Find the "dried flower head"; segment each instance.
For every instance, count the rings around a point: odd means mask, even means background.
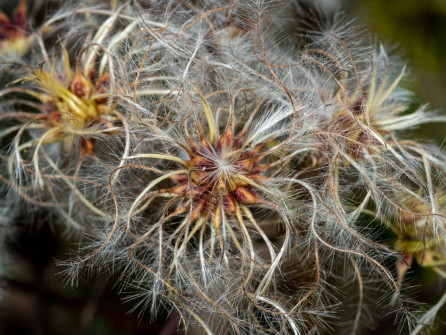
[[[52,207],[70,222],[72,214],[81,215],[84,211],[73,211],[74,205],[71,199],[77,199],[81,208],[85,208],[88,214],[102,218],[107,215],[94,204],[99,193],[91,191],[96,188],[106,193],[106,188],[92,181],[90,168],[99,169],[101,165],[115,161],[123,149],[122,138],[127,124],[122,114],[117,108],[118,102],[114,96],[119,87],[114,59],[116,50],[123,39],[131,35],[129,31],[118,32],[113,36],[112,27],[121,24],[120,12],[115,13],[105,11],[98,14],[102,20],[90,30],[90,38],[86,40],[84,45],[76,46],[72,42],[76,38],[72,32],[66,35],[64,40],[60,40],[55,48],[53,57],[49,57],[42,36],[38,36],[40,48],[30,64],[20,63],[14,72],[17,79],[1,90],[1,116],[3,130],[1,134],[2,141],[10,141],[10,150],[3,153],[2,158],[5,170],[2,180],[16,196],[24,200],[39,206]],[[57,13],[49,19],[42,27],[53,27],[47,31],[54,31],[62,19],[67,17]],[[79,28],[91,23],[91,12],[95,13],[93,8],[72,14],[88,20],[79,22]],[[14,206],[13,196],[8,203]],[[80,227],[85,225],[81,223],[75,224]],[[104,43],[106,37],[111,40]]]
[[[30,44],[33,38],[29,33],[27,22],[27,9],[26,0],[20,0],[13,14],[12,18],[9,18],[4,12],[0,10],[0,55],[24,55],[29,49]]]
[[[121,173],[113,188],[113,195],[117,211],[115,222],[110,233],[127,241],[128,256],[134,264],[133,271],[146,278],[145,272],[152,275],[153,287],[161,289],[152,291],[152,305],[161,295],[168,295],[175,303],[179,298],[185,305],[187,298],[199,295],[221,314],[231,314],[221,307],[219,302],[206,298],[202,285],[208,290],[216,271],[239,271],[241,283],[237,295],[247,295],[255,306],[256,299],[272,288],[279,265],[291,246],[292,237],[295,233],[290,221],[290,209],[284,203],[292,195],[287,192],[286,178],[282,176],[289,167],[289,156],[279,157],[291,140],[295,127],[295,112],[290,105],[267,100],[257,101],[252,97],[243,104],[243,90],[236,92],[226,108],[222,103],[221,92],[211,93],[206,96],[196,87],[191,101],[183,100],[179,106],[191,105],[192,110],[184,121],[163,130],[154,125],[146,126],[145,143],[138,146],[140,152],[127,157],[127,161],[136,161],[115,170]],[[284,228],[284,239],[277,247],[263,229],[270,229],[279,224]],[[255,246],[254,235],[258,236],[266,246],[269,256],[265,258]],[[200,102],[199,108],[194,101],[197,97]],[[110,243],[111,234],[104,243]],[[231,320],[232,327],[239,327]],[[168,163],[168,168],[160,167]]]

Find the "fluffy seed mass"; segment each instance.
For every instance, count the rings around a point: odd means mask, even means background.
[[[13,232],[16,208],[45,208],[57,218],[57,224],[74,234],[77,243],[71,257],[61,262],[73,284],[88,273],[112,274],[125,299],[134,302],[134,310],[169,313],[180,320],[176,327],[213,334],[320,334],[334,332],[360,333],[366,328],[365,315],[377,315],[383,304],[401,315],[403,329],[415,334],[433,320],[446,299],[441,298],[435,306],[417,318],[418,309],[405,299],[413,260],[445,279],[445,158],[440,148],[421,144],[408,137],[406,130],[423,122],[445,122],[445,117],[428,111],[426,106],[414,108],[412,95],[405,88],[406,68],[337,14],[306,12],[300,1],[149,1],[79,1],[46,16],[32,32],[27,27],[25,2],[21,0],[13,20],[0,11],[0,52],[1,66],[0,117],[2,213],[12,213],[0,223],[3,231]],[[377,286],[383,291],[381,299],[375,299]],[[22,49],[23,38],[33,42]]]

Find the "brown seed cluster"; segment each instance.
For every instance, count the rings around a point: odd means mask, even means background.
[[[265,177],[260,174],[266,169],[266,165],[260,163],[263,159],[262,150],[267,143],[261,144],[254,148],[248,149],[243,146],[243,132],[234,138],[232,128],[230,124],[214,146],[202,135],[198,144],[190,140],[188,151],[189,159],[187,163],[189,167],[189,176],[185,173],[171,177],[178,185],[166,191],[170,193],[175,193],[184,199],[182,206],[187,207],[191,205],[188,199],[192,199],[192,209],[191,220],[193,221],[200,217],[211,215],[215,215],[219,208],[223,208],[225,212],[231,215],[235,213],[238,205],[251,205],[261,202],[260,196],[254,189],[253,184],[261,184]]]
[[[110,78],[108,73],[103,74],[99,78],[95,78],[94,70],[89,72],[89,76],[85,76],[79,68],[74,74],[70,68],[66,68],[66,76],[72,78],[68,86],[54,73],[45,71],[42,67],[31,76],[24,79],[36,83],[40,92],[34,94],[44,105],[43,110],[45,114],[41,116],[52,128],[60,130],[54,133],[54,140],[60,140],[72,130],[87,128],[94,125],[99,125],[106,129],[112,128],[111,124],[102,117],[111,113],[113,109],[108,100],[107,90],[109,85]],[[94,140],[88,137],[79,136],[79,140],[83,154],[94,153]]]

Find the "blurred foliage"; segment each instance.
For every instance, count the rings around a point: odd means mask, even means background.
[[[431,109],[440,109],[442,113],[446,113],[446,0],[395,0],[391,1],[383,0],[349,0],[346,6],[347,10],[354,15],[359,15],[368,28],[377,36],[378,40],[386,45],[396,45],[399,52],[403,53],[403,58],[408,61],[409,65],[413,72],[412,87],[418,94],[418,100],[422,103],[428,102]],[[438,144],[443,144],[446,132],[446,126],[442,124],[426,124],[412,135],[419,139],[432,139]]]
[[[380,40],[397,43],[402,47],[415,71],[416,79],[426,79],[415,81],[417,87],[423,94],[430,95],[434,100],[436,105],[446,106],[446,95],[442,94],[446,86],[446,66],[444,61],[446,57],[446,0],[396,0],[392,1],[380,0],[363,0],[356,3],[366,24],[379,35]]]

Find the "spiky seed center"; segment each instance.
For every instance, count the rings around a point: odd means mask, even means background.
[[[258,154],[262,148],[250,149],[244,149],[239,139],[233,139],[231,131],[226,130],[221,136],[216,145],[212,145],[207,141],[202,139],[199,145],[191,143],[190,158],[187,162],[189,167],[189,176],[183,175],[177,176],[175,180],[179,185],[175,188],[182,191],[184,199],[193,198],[193,210],[192,219],[215,212],[221,207],[230,214],[234,214],[238,205],[251,205],[260,201],[260,197],[251,184],[261,183],[264,178],[261,174],[263,168],[260,162],[262,158]]]

